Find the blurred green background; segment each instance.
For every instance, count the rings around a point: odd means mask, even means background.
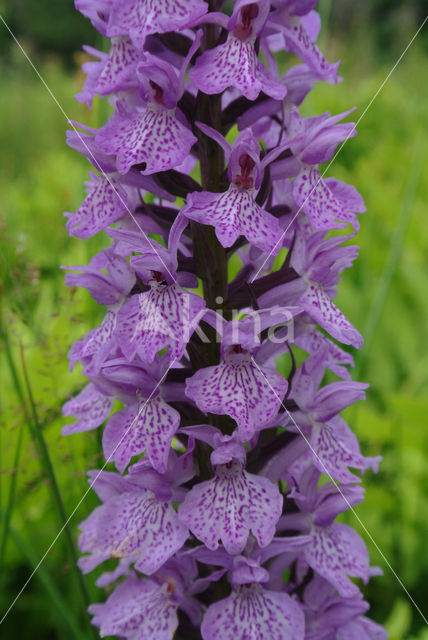
[[[1,343],[0,440],[0,616],[6,611],[34,569],[38,570],[2,624],[1,637],[85,639],[92,636],[85,612],[85,596],[95,602],[103,597],[91,574],[84,585],[74,565],[70,542],[76,539],[78,523],[89,514],[98,501],[89,493],[73,515],[69,526],[51,546],[67,515],[71,514],[86,490],[85,470],[100,465],[99,433],[62,438],[61,404],[83,386],[79,370],[68,372],[66,354],[72,342],[101,320],[102,312],[85,292],[65,288],[59,265],[84,264],[103,243],[102,234],[90,240],[69,239],[61,212],[76,210],[84,195],[83,185],[88,169],[87,161],[65,145],[66,119],[0,22],[1,81],[0,104],[0,297]],[[364,196],[368,212],[361,217],[360,257],[353,269],[345,273],[337,303],[366,338],[365,347],[356,356],[356,377],[371,383],[368,399],[346,414],[367,455],[384,455],[379,475],[364,478],[368,497],[356,510],[370,537],[351,514],[347,519],[365,538],[374,564],[382,567],[385,575],[374,579],[364,593],[372,604],[372,617],[386,626],[393,640],[427,640],[427,628],[385,561],[385,557],[419,606],[427,613],[428,553],[428,466],[425,459],[428,448],[428,298],[426,285],[428,274],[428,168],[426,115],[428,111],[428,30],[426,26],[358,125],[359,136],[347,143],[328,173],[354,184]],[[422,2],[322,0],[319,7],[325,21],[321,41],[329,60],[341,59],[342,84],[335,86],[317,85],[302,107],[304,115],[343,111],[356,105],[355,119],[359,118],[424,18]],[[0,11],[36,65],[68,117],[97,127],[104,121],[105,105],[96,102],[91,113],[73,99],[84,79],[78,69],[81,43],[100,44],[91,25],[74,11],[71,0],[19,0],[0,2]]]

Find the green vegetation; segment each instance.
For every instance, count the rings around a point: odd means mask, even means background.
[[[85,589],[74,568],[66,529],[50,549],[67,513],[71,538],[76,541],[78,524],[97,503],[91,492],[73,513],[87,488],[85,471],[100,464],[99,434],[90,433],[62,438],[61,404],[84,384],[79,371],[68,372],[66,354],[71,343],[100,320],[100,311],[86,292],[66,289],[59,265],[84,264],[103,243],[102,236],[86,241],[67,238],[62,211],[74,211],[82,199],[88,165],[85,159],[65,146],[66,119],[18,51],[2,72],[0,145],[4,152],[0,180],[1,407],[0,512],[0,613],[5,612],[45,553],[49,552],[3,624],[4,637],[80,639],[92,638],[85,611],[85,590],[93,602],[102,597],[91,576]],[[358,376],[372,384],[367,400],[346,415],[359,437],[365,455],[384,455],[380,473],[366,476],[367,499],[355,512],[420,607],[424,606],[428,573],[427,525],[428,501],[428,467],[423,459],[428,447],[428,355],[426,279],[428,275],[428,228],[425,219],[428,196],[428,159],[425,154],[428,87],[422,80],[427,59],[416,43],[362,119],[358,137],[349,141],[327,173],[355,184],[365,198],[368,212],[361,217],[360,258],[341,283],[338,304],[366,338],[366,346],[356,357]],[[367,41],[330,42],[329,59],[343,58],[342,73],[346,80],[337,87],[318,85],[303,109],[304,114],[345,111],[354,103],[358,120],[393,64],[376,64]],[[385,575],[373,580],[367,592],[374,618],[387,626],[393,640],[428,640],[423,621],[363,528],[353,521],[367,542],[374,564],[382,567]],[[74,100],[82,76],[66,74],[55,61],[43,61],[41,73],[69,117],[96,126],[101,120],[99,104],[91,114]]]

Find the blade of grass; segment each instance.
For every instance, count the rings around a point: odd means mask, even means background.
[[[9,340],[7,333],[1,325],[0,327],[2,340],[3,340],[5,348],[5,353],[10,373],[18,399],[21,405],[25,407],[25,397],[23,393],[21,385],[15,365],[12,355]]]
[[[12,511],[13,511],[17,480],[24,428],[24,422],[21,422],[19,429],[15,453],[14,457],[13,468],[10,483],[5,514],[2,516],[3,524],[0,541],[0,575],[2,575],[2,571],[10,523]]]
[[[60,592],[48,571],[42,565],[37,572],[38,579],[45,589],[52,602],[57,609],[59,615],[68,626],[76,640],[81,640],[86,637],[77,619]],[[38,558],[33,550],[14,528],[8,525],[8,529],[11,537],[22,555],[33,569],[37,566]],[[4,521],[6,517],[6,513],[0,510],[0,518]]]
[[[48,449],[43,434],[32,392],[24,355],[22,344],[20,347],[22,368],[26,390],[28,397],[32,419],[29,424],[31,424],[31,433],[40,455],[41,459],[42,467],[49,481],[49,485],[51,489],[53,500],[60,516],[61,524],[63,527],[73,569],[79,585],[82,598],[86,609],[90,603],[89,596],[84,578],[77,565],[77,555],[66,512],[53,467]]]
[[[6,508],[3,519],[3,526],[0,539],[0,576],[2,572],[3,563],[6,547],[10,521],[13,509],[19,465],[20,455],[22,444],[24,420],[20,425],[15,453],[13,467],[13,474],[10,482]],[[6,358],[16,394],[20,405],[26,413],[25,400],[11,353],[7,332],[0,326],[1,335],[4,345]]]
[[[28,402],[25,396],[14,361],[7,333],[0,324],[0,330],[4,345],[6,358],[16,394],[20,404],[24,408],[25,421],[41,458],[43,470],[50,481],[50,486],[65,532],[73,569],[79,586],[79,591],[84,601],[87,624],[93,638],[95,636],[95,632],[86,613],[89,602],[89,598],[83,577],[77,565],[77,557],[65,510],[48,451],[42,432],[37,413],[27,372],[23,351],[21,346],[22,370],[28,396]],[[10,521],[14,503],[17,476],[23,429],[21,425],[14,461],[15,473],[11,481],[6,512],[3,512],[3,525],[0,550],[4,554],[8,534],[11,534]],[[30,405],[32,417],[29,413],[28,403]],[[33,568],[37,566],[37,562],[32,562]],[[38,571],[43,568],[40,564]],[[0,555],[2,561],[4,555]]]

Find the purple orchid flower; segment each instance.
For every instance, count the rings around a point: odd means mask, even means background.
[[[266,478],[247,473],[245,469],[245,450],[233,437],[221,436],[221,432],[209,426],[203,428],[189,427],[187,432],[211,445],[214,449],[210,457],[215,473],[214,479],[195,485],[185,498],[179,509],[179,516],[195,536],[210,549],[217,550],[219,538],[229,554],[239,554],[244,550],[251,529],[260,546],[264,547],[269,544],[275,533],[275,525],[281,514],[283,500],[278,488]]]
[[[365,211],[364,204],[360,196],[350,190],[348,199],[346,190],[340,191],[336,181],[325,182],[322,178],[317,165],[331,159],[338,144],[356,135],[355,125],[351,123],[336,124],[353,110],[332,117],[328,113],[321,116],[302,119],[294,107],[287,121],[288,141],[291,152],[290,157],[278,162],[272,168],[272,179],[296,176],[290,186],[296,203],[307,216],[312,226],[317,229],[327,229],[346,226],[346,222],[356,223],[355,213]],[[333,222],[338,218],[341,222]]]
[[[111,9],[112,0],[75,0],[75,5],[77,10],[90,19],[95,29],[97,29],[103,36],[107,36],[107,26]]]
[[[92,570],[107,558],[130,558],[137,570],[149,575],[159,570],[169,558],[181,548],[188,537],[187,527],[182,523],[173,507],[173,502],[180,494],[177,485],[193,476],[193,471],[183,467],[182,461],[177,462],[171,453],[168,471],[162,476],[153,470],[150,464],[137,464],[126,477],[109,472],[94,472],[90,474],[91,485],[103,502],[80,526],[82,532],[79,538],[79,546],[82,552],[90,553],[80,558],[79,565],[85,573]],[[190,447],[187,456],[192,455]]]
[[[117,91],[130,89],[136,87],[135,76],[135,71],[140,57],[140,53],[133,45],[129,38],[125,36],[113,38],[111,48],[108,55],[89,46],[84,47],[86,52],[95,57],[99,58],[99,62],[93,61],[87,62],[82,65],[82,70],[87,73],[87,78],[82,91],[76,95],[76,99],[87,104],[90,108],[94,96],[98,94],[103,96],[112,94]]]
[[[202,124],[197,123],[203,132],[217,141],[223,147],[228,164],[228,177],[230,181],[229,189],[224,193],[197,192],[189,193],[186,206],[182,210],[182,215],[203,224],[215,226],[217,237],[224,247],[231,247],[239,236],[243,235],[255,246],[265,251],[278,252],[282,232],[277,219],[258,205],[255,199],[261,184],[262,173],[269,161],[273,160],[272,154],[260,161],[258,142],[250,130],[243,131],[236,139],[233,147],[219,134]]]
[[[106,420],[110,413],[113,405],[113,399],[99,390],[93,383],[89,383],[78,395],[64,404],[62,412],[64,416],[70,416],[76,418],[77,422],[69,424],[63,427],[62,434],[65,435],[94,429],[100,426]]]
[[[357,482],[361,480],[347,469],[350,465],[363,471],[370,467],[376,467],[378,459],[364,458],[360,452],[358,442],[346,423],[338,414],[344,408],[365,397],[365,390],[368,385],[351,381],[334,382],[317,391],[317,386],[325,373],[324,358],[324,350],[320,350],[316,355],[308,357],[295,374],[292,395],[298,407],[298,412],[294,413],[290,427],[292,430],[296,421],[300,430],[310,429],[310,442],[312,449],[314,466],[321,471],[342,482]]]
[[[221,637],[230,640],[234,638],[241,640],[250,637],[259,640],[269,637],[276,638],[280,640],[304,640],[304,618],[302,610],[297,601],[291,598],[287,594],[268,590],[262,586],[269,580],[269,573],[264,569],[243,560],[231,573],[231,582],[234,588],[232,594],[225,599],[210,605],[203,620],[201,631],[203,640],[214,640]]]
[[[384,640],[387,636],[385,630],[371,621],[363,615],[369,608],[369,604],[361,598],[346,598],[339,596],[326,580],[318,576],[307,586],[304,593],[306,628],[306,639],[311,640],[326,640],[330,639],[339,640],[346,638],[354,639],[361,638],[365,640]]]
[[[241,442],[250,440],[256,432],[277,416],[283,397],[287,389],[287,382],[284,377],[277,373],[274,366],[268,363],[257,364],[257,355],[253,358],[257,344],[253,318],[248,316],[241,322],[227,325],[224,330],[224,336],[222,344],[223,360],[219,365],[200,369],[190,378],[186,379],[186,395],[193,400],[200,410],[207,413],[228,414],[236,421]],[[259,327],[260,332],[266,326],[274,325],[284,319],[283,311],[273,308],[271,313],[265,313]],[[290,317],[288,310],[284,310],[286,318]]]
[[[189,153],[197,138],[189,130],[187,123],[183,124],[184,116],[177,111],[177,103],[180,99],[184,89],[183,83],[185,71],[189,60],[199,45],[200,35],[197,36],[178,74],[170,64],[145,52],[143,61],[139,63],[136,70],[138,81],[141,106],[130,105],[123,101],[117,101],[116,111],[108,122],[96,134],[95,141],[102,151],[116,156],[117,171],[122,174],[127,173],[132,166],[144,163],[143,174],[152,174],[159,171],[165,171],[181,164]]]
[[[318,0],[313,1],[299,2],[295,0],[275,0],[272,4],[278,9],[271,14],[268,25],[274,30],[279,31],[283,34],[286,49],[292,52],[300,58],[321,78],[325,81],[333,83],[337,82],[337,69],[339,63],[329,65],[315,43],[321,24],[319,16],[313,9]]]
[[[119,472],[123,472],[133,456],[146,452],[152,466],[160,473],[166,472],[171,445],[171,441],[178,428],[180,421],[180,414],[164,400],[159,392],[153,393],[157,381],[152,379],[145,389],[137,388],[134,395],[130,396],[127,408],[114,414],[108,422],[103,433],[103,449],[105,457],[114,461]],[[115,374],[122,377],[127,375],[129,365],[123,364],[115,366]]]
[[[322,231],[306,235],[304,228],[297,236],[291,252],[290,264],[296,273],[300,275],[300,279],[283,284],[262,295],[259,300],[259,304],[266,305],[272,304],[278,297],[279,292],[285,293],[305,312],[334,338],[345,344],[350,344],[358,348],[362,347],[363,339],[359,333],[332,301],[337,291],[338,275],[346,268],[350,266],[357,255],[358,247],[349,245],[339,246],[345,239],[339,235],[324,240]]]
[[[106,33],[109,37],[129,35],[135,47],[143,50],[146,37],[152,34],[169,32],[182,29],[189,24],[194,23],[207,12],[207,3],[201,0],[112,0],[112,4]]]
[[[226,29],[228,33],[227,42],[205,52],[198,60],[189,73],[190,79],[200,91],[209,94],[219,93],[232,86],[237,89],[250,100],[255,100],[261,91],[274,98],[280,100],[285,96],[286,87],[269,76],[267,71],[258,58],[255,47],[255,41],[262,30],[269,12],[270,0],[259,0],[255,2],[250,0],[238,0],[235,4],[233,13],[229,21],[224,14],[208,14],[203,21],[212,21]]]
[[[177,609],[183,610],[196,625],[201,621],[201,606],[195,596],[208,588],[211,582],[215,582],[224,574],[224,570],[214,571],[207,577],[198,579],[195,561],[182,554],[169,561],[155,574],[148,578],[139,579],[134,572],[123,582],[119,584],[105,603],[92,605],[89,610],[94,616],[92,623],[100,627],[101,637],[113,634],[128,637],[155,638],[159,640],[168,640],[173,636],[178,624]]]
[[[70,234],[82,238],[88,238],[123,217],[128,211],[132,211],[137,205],[135,189],[131,189],[112,176],[106,178],[91,172],[90,180],[87,184],[88,196],[75,214],[67,214],[68,219],[66,227]]]

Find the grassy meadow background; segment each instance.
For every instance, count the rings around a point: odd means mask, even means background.
[[[85,613],[86,601],[103,599],[103,592],[95,587],[93,574],[84,580],[73,564],[78,525],[98,503],[90,492],[76,510],[69,525],[51,547],[57,534],[86,491],[86,471],[101,464],[99,433],[93,432],[62,438],[61,404],[84,385],[78,366],[71,375],[66,356],[71,343],[100,321],[102,313],[87,292],[65,288],[60,265],[84,264],[104,245],[102,233],[89,240],[69,239],[62,212],[76,210],[84,196],[83,184],[89,167],[85,159],[65,145],[66,119],[0,22],[0,148],[0,447],[0,619],[46,552],[46,557],[4,621],[0,631],[2,637],[85,640],[94,636]],[[358,436],[365,454],[384,456],[379,475],[366,474],[366,501],[356,510],[370,537],[351,514],[345,517],[365,538],[373,563],[385,571],[364,590],[372,605],[372,617],[386,626],[393,640],[428,640],[427,628],[384,560],[379,549],[425,614],[428,591],[428,466],[426,460],[428,448],[428,155],[426,151],[428,134],[427,25],[358,125],[359,136],[349,141],[327,173],[354,184],[364,196],[368,212],[361,217],[360,257],[353,269],[345,272],[337,303],[365,337],[365,347],[356,356],[356,377],[371,383],[367,401],[348,411],[347,418]],[[358,120],[420,23],[422,2],[362,2],[352,9],[348,0],[321,0],[320,7],[326,22],[321,38],[329,60],[341,59],[344,82],[336,86],[318,85],[302,106],[304,115],[343,111],[355,105]],[[78,69],[81,42],[96,43],[94,32],[84,20],[75,19],[71,0],[53,3],[42,0],[17,0],[14,5],[0,1],[0,13],[9,22],[68,117],[98,127],[105,119],[105,105],[96,101],[91,113],[73,99],[84,79]]]

